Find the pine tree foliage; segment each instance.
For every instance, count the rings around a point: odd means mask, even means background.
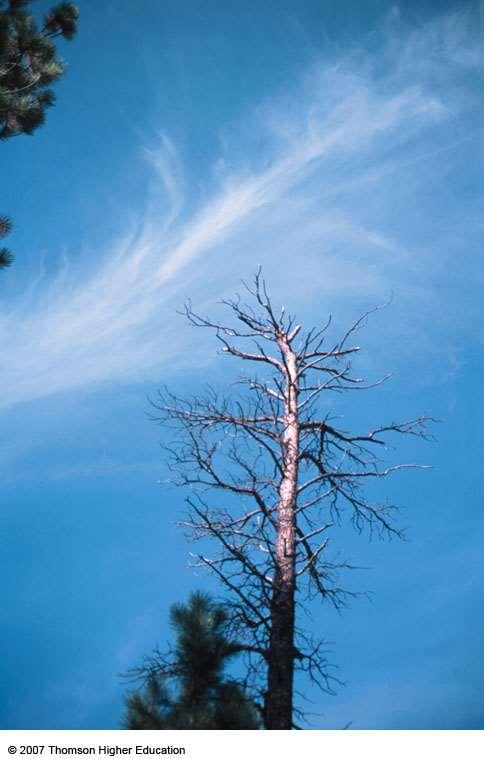
[[[66,66],[57,53],[54,38],[60,36],[70,41],[75,34],[79,12],[76,6],[71,3],[63,2],[53,8],[45,17],[43,26],[39,28],[34,18],[28,9],[29,0],[0,0],[0,139],[6,139],[21,134],[31,135],[44,121],[46,109],[54,104],[55,98],[51,86],[64,72]]]
[[[13,257],[9,249],[2,246],[0,249],[0,269],[8,267],[12,263]],[[0,216],[0,237],[4,237],[10,233],[12,226],[11,221],[8,217],[4,216]]]
[[[242,649],[239,643],[230,636],[230,620],[224,608],[215,602],[205,593],[196,592],[191,595],[187,604],[174,604],[170,611],[170,623],[176,637],[175,646],[165,654],[157,650],[138,668],[129,674],[142,682],[141,688],[130,693],[126,700],[127,710],[122,724],[128,729],[258,729],[260,725],[257,707],[245,694],[240,684],[225,675],[226,666]]]
[[[50,86],[64,73],[65,65],[57,53],[54,38],[60,36],[70,41],[76,32],[79,11],[73,3],[63,2],[51,9],[44,18],[43,25],[40,29],[28,8],[32,0],[0,0],[0,141],[22,134],[31,135],[44,122],[46,109],[54,104],[56,98]],[[0,246],[0,270],[9,266],[14,259],[8,248]],[[3,215],[0,219],[0,237],[7,235],[11,229],[11,221]]]

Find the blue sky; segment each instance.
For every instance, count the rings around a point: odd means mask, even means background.
[[[359,398],[331,398],[348,428],[428,413],[440,418],[436,444],[403,443],[398,459],[433,464],[431,471],[406,473],[387,483],[389,496],[402,505],[401,523],[408,527],[407,543],[376,543],[342,528],[334,544],[365,570],[351,576],[353,587],[373,592],[339,616],[326,606],[314,608],[314,627],[327,639],[346,685],[333,697],[314,694],[313,727],[400,728],[484,728],[482,643],[483,631],[482,395],[483,351],[482,309],[484,6],[473,2],[268,2],[154,2],[79,0],[80,35],[62,50],[70,65],[45,126],[32,138],[18,138],[2,145],[2,212],[14,217],[16,264],[0,277],[0,327],[3,343],[0,458],[3,474],[1,528],[3,591],[0,725],[5,728],[109,728],[119,726],[124,686],[117,677],[167,636],[167,607],[195,588],[218,589],[211,579],[188,568],[188,546],[175,524],[183,509],[183,494],[169,487],[159,444],[167,433],[147,420],[148,398],[165,382],[189,393],[205,381],[232,382],[238,368],[222,360],[208,334],[193,332],[176,312],[189,296],[200,312],[217,313],[217,300],[232,293],[262,264],[274,298],[310,326],[333,314],[336,333],[368,307],[394,298],[362,334],[358,369],[371,379],[391,371],[393,381]]]

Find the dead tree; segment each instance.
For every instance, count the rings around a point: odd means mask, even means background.
[[[322,641],[315,640],[298,623],[301,608],[316,594],[340,607],[347,592],[337,584],[339,570],[348,564],[330,560],[328,552],[330,529],[348,512],[355,527],[390,535],[401,535],[393,520],[393,505],[376,503],[366,495],[364,484],[417,464],[382,466],[378,456],[390,434],[426,437],[427,417],[376,427],[363,434],[354,434],[338,428],[330,414],[317,415],[322,394],[372,387],[353,375],[350,359],[360,348],[349,343],[369,315],[364,315],[336,343],[326,344],[330,319],[323,328],[304,332],[292,316],[274,310],[259,271],[252,287],[245,285],[254,305],[245,305],[240,298],[223,302],[235,319],[227,325],[196,315],[188,303],[185,314],[193,326],[213,329],[226,355],[258,365],[264,371],[238,380],[239,388],[226,398],[210,387],[205,395],[183,400],[165,389],[154,403],[158,420],[174,429],[169,466],[177,472],[176,482],[190,489],[188,515],[183,523],[191,538],[202,542],[202,550],[196,554],[196,564],[211,568],[229,592],[232,616],[249,658],[247,685],[258,686],[264,697],[263,716],[267,729],[291,729],[294,725],[293,685],[295,669],[304,670],[323,690],[332,691],[333,684]],[[216,539],[219,551],[214,555],[205,550],[206,538]]]

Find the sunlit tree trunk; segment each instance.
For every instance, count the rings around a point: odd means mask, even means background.
[[[295,608],[295,529],[297,494],[299,444],[298,404],[298,383],[296,357],[290,346],[286,334],[277,341],[284,359],[285,379],[284,420],[284,431],[282,445],[283,476],[281,481],[277,514],[277,527],[275,551],[275,565],[274,586],[271,607],[271,630],[268,660],[268,687],[266,701],[266,724],[268,729],[291,729],[293,716],[294,640]]]

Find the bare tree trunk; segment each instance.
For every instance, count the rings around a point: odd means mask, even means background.
[[[299,431],[297,405],[298,401],[298,387],[296,357],[290,346],[286,336],[278,341],[284,361],[286,381],[284,406],[283,471],[278,508],[277,533],[275,551],[275,568],[274,587],[271,608],[271,631],[268,658],[268,688],[266,700],[266,728],[271,729],[291,729],[293,724],[294,631],[295,619],[295,520],[298,472],[299,444]]]

